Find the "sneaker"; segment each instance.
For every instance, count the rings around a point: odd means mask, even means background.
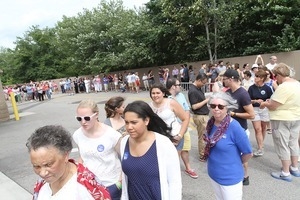
[[[185,170],[185,173],[191,177],[192,178],[197,179],[198,177],[198,176],[194,170],[192,169],[190,170]]]
[[[244,177],[243,181],[243,185],[249,185],[250,184],[249,179],[249,175],[248,177]]]
[[[272,129],[268,129],[266,130],[267,134],[272,134]]]
[[[290,170],[289,170],[291,175],[295,176],[296,177],[300,177],[300,170],[299,169],[294,171],[292,169],[291,171],[291,167]]]
[[[264,153],[262,149],[259,149],[252,154],[257,157],[262,156],[263,156]]]
[[[292,180],[292,179],[291,175],[285,176],[281,174],[283,173],[279,172],[272,172],[271,175],[272,177],[277,179],[287,181],[287,182],[291,182]]]
[[[200,156],[199,161],[204,162],[206,162],[206,158],[205,160],[204,156]]]

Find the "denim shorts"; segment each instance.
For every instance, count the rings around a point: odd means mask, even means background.
[[[181,151],[183,149],[184,141],[184,137],[182,138],[181,139],[178,144],[178,145],[175,146],[177,150],[177,151]]]

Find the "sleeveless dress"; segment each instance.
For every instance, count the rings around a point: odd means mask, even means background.
[[[128,179],[128,193],[129,199],[142,199],[157,200],[161,200],[161,192],[159,172],[156,146],[156,142],[155,140],[149,149],[143,156],[137,157],[132,156],[130,152],[129,145],[129,139],[125,145],[125,149],[122,161],[122,170],[126,175]]]
[[[180,123],[179,123],[175,114],[172,110],[170,106],[170,103],[172,99],[167,99],[166,103],[160,107],[158,108],[155,107],[151,101],[150,106],[155,113],[170,127],[172,127],[171,135],[174,136],[175,136],[178,134],[179,134],[181,127]]]

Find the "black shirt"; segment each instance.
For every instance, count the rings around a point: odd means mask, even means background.
[[[271,97],[272,93],[273,93],[271,88],[265,84],[261,87],[258,86],[254,84],[249,87],[248,92],[250,96],[251,100],[263,99],[261,100],[265,101]],[[253,107],[258,107],[261,105],[258,103],[252,103]]]
[[[191,105],[191,106],[200,102],[201,102],[206,99],[205,96],[204,92],[200,89],[198,88],[193,84],[191,84],[189,89],[188,94],[189,101]],[[204,105],[200,108],[193,110],[195,109],[192,109],[193,113],[197,115],[208,115],[209,111],[209,110],[206,103],[205,105]]]
[[[232,112],[240,113],[244,113],[246,112],[244,108],[243,107],[251,104],[251,99],[248,92],[247,92],[245,88],[241,87],[234,92],[232,92],[230,88],[228,91],[228,92],[233,98],[237,100],[238,108]],[[247,120],[247,119],[236,117],[232,117],[235,119],[239,122],[242,127],[246,130],[248,129]]]

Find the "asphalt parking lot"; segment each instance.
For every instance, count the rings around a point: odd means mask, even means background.
[[[0,198],[6,200],[29,199],[35,182],[38,177],[34,173],[31,166],[28,153],[25,144],[27,139],[34,130],[41,126],[52,124],[58,124],[62,125],[72,133],[80,126],[74,117],[77,105],[82,99],[93,99],[98,103],[100,111],[99,120],[103,121],[105,117],[104,104],[110,97],[118,95],[126,97],[126,102],[131,102],[135,100],[142,100],[149,102],[150,100],[148,92],[142,92],[138,94],[110,92],[106,93],[90,94],[78,94],[73,96],[69,96],[65,94],[58,94],[54,95],[52,100],[41,102],[25,102],[18,105],[20,116],[20,120],[16,121],[12,119],[6,122],[0,122],[0,143],[1,147],[0,152],[0,170],[3,174],[0,178],[0,181],[6,181],[13,185],[1,184],[1,191],[6,191],[7,196]],[[293,177],[293,181],[290,183],[283,181],[274,179],[270,176],[270,172],[280,170],[281,164],[274,151],[272,139],[271,135],[267,135],[265,142],[265,154],[261,157],[251,159],[249,163],[250,185],[244,187],[244,200],[262,200],[267,199],[278,200],[276,199],[293,200],[300,199],[300,178]],[[192,166],[199,175],[199,179],[193,179],[186,175],[182,163],[183,197],[184,200],[207,199],[214,199],[214,196],[207,173],[206,164],[198,161],[197,148],[197,135],[192,122],[190,124],[192,144],[192,149],[190,152],[190,161]],[[255,149],[256,144],[251,123],[248,124],[251,132],[250,141]],[[79,155],[75,148],[71,156],[75,158]],[[14,191],[24,192],[21,199]],[[11,106],[9,102],[9,112],[13,114]],[[4,180],[1,177],[8,178]]]

